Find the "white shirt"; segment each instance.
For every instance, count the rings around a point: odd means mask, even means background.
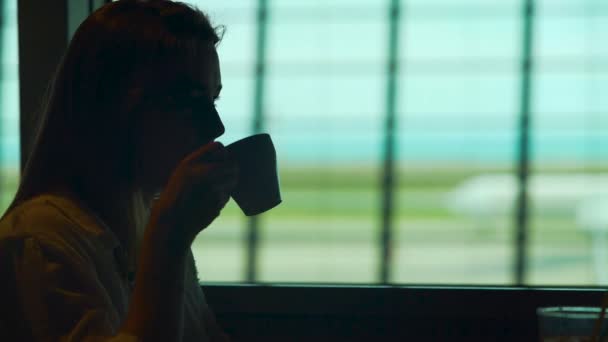
[[[132,286],[118,263],[123,252],[118,240],[109,228],[94,214],[74,201],[62,196],[49,194],[39,196],[25,202],[12,210],[0,223],[0,290],[0,339],[18,334],[20,339],[42,341],[137,341],[136,337],[123,334],[114,337],[126,316]],[[185,276],[183,341],[210,341],[206,327],[213,319],[198,281],[191,252],[187,262]]]

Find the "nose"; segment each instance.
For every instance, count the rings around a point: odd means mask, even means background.
[[[221,136],[225,133],[225,127],[219,115],[218,111],[215,108],[212,112],[212,117],[210,121],[210,127],[212,130],[211,135],[213,136],[213,140]]]
[[[225,128],[223,123],[217,110],[213,106],[213,109],[208,111],[202,120],[199,121],[199,125],[198,130],[200,139],[204,142],[212,141],[223,135],[225,132]]]

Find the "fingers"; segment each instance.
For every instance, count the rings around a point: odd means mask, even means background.
[[[209,162],[230,160],[229,156],[230,157],[223,144],[219,142],[212,142],[205,145],[196,150],[186,157],[184,158],[184,162],[192,164],[202,162]]]
[[[211,220],[217,218],[230,199],[230,192],[227,188],[217,185],[200,194],[200,199],[206,199],[199,202],[202,206],[201,208],[201,212],[208,212]]]
[[[223,147],[223,145],[219,142],[215,142],[215,141],[207,144],[201,147],[190,154],[184,159],[186,159],[190,160],[199,158],[204,155],[208,153],[210,153]]]
[[[190,222],[191,229],[198,230],[207,226],[218,216],[229,200],[232,193],[238,182],[239,171],[237,162],[229,157],[223,145],[217,141],[203,146],[186,157],[174,171],[168,186],[168,193],[174,193],[173,205],[179,213],[177,217],[183,217],[185,221]]]
[[[192,173],[191,175],[195,180],[195,184],[206,184],[210,186],[219,185],[234,187],[238,181],[239,171],[238,165],[232,161],[223,161],[219,162],[208,163],[192,166],[190,169]]]
[[[199,189],[199,192],[206,192],[211,191],[217,193],[227,193],[228,198],[238,183],[238,176],[235,172],[223,169],[216,169],[216,170],[209,172],[203,177],[199,178],[197,184],[194,185]]]

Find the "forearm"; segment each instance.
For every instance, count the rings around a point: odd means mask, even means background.
[[[173,248],[169,245],[165,234],[159,229],[149,229],[144,237],[134,288],[127,317],[120,331],[137,336],[144,341],[170,341],[179,340],[182,332],[182,316],[184,281],[184,271],[186,256],[185,252],[175,252],[182,250]]]
[[[195,327],[203,325],[205,334],[211,342],[228,342],[230,340],[219,325],[212,310],[208,305],[204,294],[201,288],[197,275],[197,271],[193,255],[190,250],[187,256],[185,274],[185,283],[184,285],[186,294],[185,313],[186,316],[190,315],[192,317],[185,317],[185,322],[195,326],[185,326],[185,331],[194,332],[199,328]],[[204,340],[202,337],[197,340]]]

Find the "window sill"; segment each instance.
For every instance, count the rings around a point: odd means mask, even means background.
[[[280,339],[305,332],[306,339],[332,336],[332,340],[348,340],[356,336],[365,336],[377,341],[416,337],[420,340],[449,340],[487,341],[505,340],[532,341],[537,339],[536,308],[547,306],[599,306],[604,290],[600,288],[546,287],[467,286],[400,286],[296,284],[223,284],[217,283],[203,286],[212,307],[227,330],[246,341],[255,336],[263,336]]]

